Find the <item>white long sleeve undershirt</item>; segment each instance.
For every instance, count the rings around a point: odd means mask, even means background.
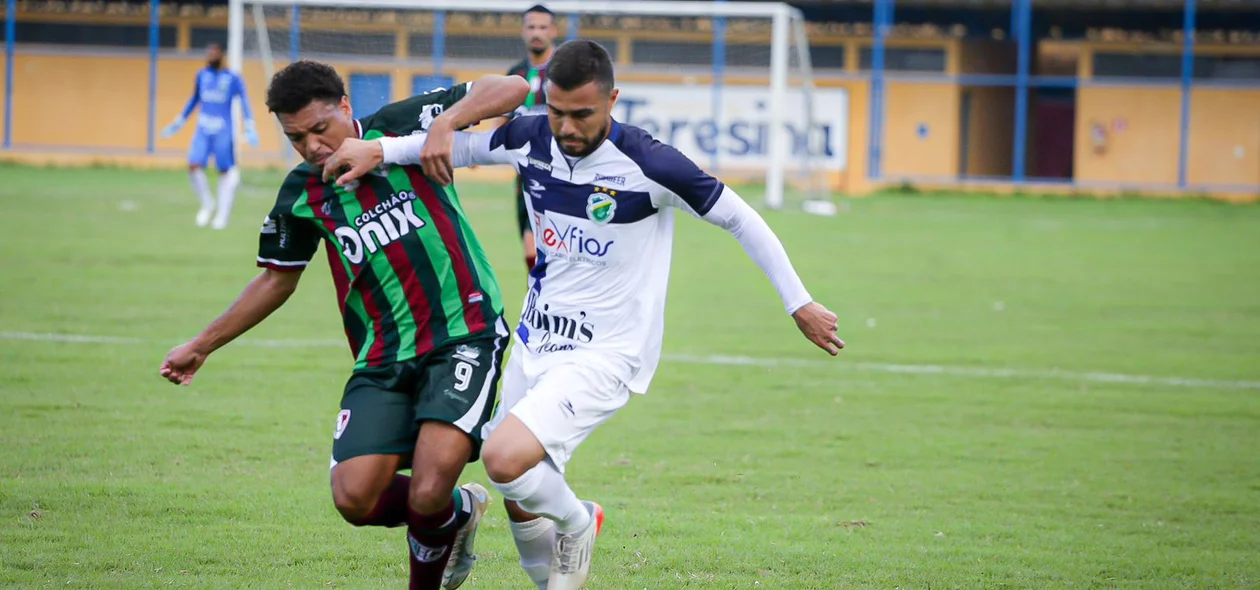
[[[782,244],[765,220],[730,187],[724,187],[723,192],[708,212],[700,218],[727,231],[735,237],[748,255],[766,275],[778,293],[789,316],[811,302],[812,298],[796,272]]]
[[[813,300],[792,265],[782,244],[765,220],[730,187],[724,187],[722,194],[708,211],[700,218],[727,231],[735,237],[748,255],[766,275],[778,293],[787,312],[792,314]],[[455,132],[452,153],[452,166],[458,168],[472,165],[511,164],[514,157],[511,153],[500,150],[496,152],[489,149],[490,133]],[[380,137],[384,162],[388,164],[413,165],[420,163],[420,155],[428,134],[417,134],[400,137]],[[696,214],[679,199],[674,205]]]

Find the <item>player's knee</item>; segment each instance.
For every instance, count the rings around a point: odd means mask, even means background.
[[[346,521],[352,524],[357,524],[363,521],[373,510],[379,498],[379,492],[373,489],[368,481],[351,477],[348,472],[334,468],[332,472],[332,492],[334,506]]]
[[[517,453],[513,452],[514,448],[509,442],[502,438],[492,437],[485,444],[482,451],[482,460],[489,478],[494,482],[507,483],[516,480],[532,467],[519,457]]]
[[[447,507],[451,501],[454,490],[448,485],[441,483],[438,478],[421,477],[413,477],[409,491],[408,500],[411,510],[420,514],[431,514],[436,513]]]
[[[346,521],[351,524],[358,524],[364,521],[372,511],[378,499],[366,486],[344,486],[333,485],[333,502],[337,510]]]

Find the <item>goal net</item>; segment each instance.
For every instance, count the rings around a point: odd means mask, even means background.
[[[829,186],[844,164],[843,122],[832,124],[838,112],[847,116],[847,105],[829,105],[836,97],[815,92],[806,30],[800,10],[778,2],[612,1],[543,2],[555,14],[556,45],[573,38],[592,39],[606,48],[614,60],[620,99],[612,115],[619,121],[644,128],[658,139],[676,147],[703,168],[733,185],[764,186],[764,203],[771,208],[790,207],[823,214],[835,212]],[[505,73],[528,54],[522,35],[523,13],[537,2],[484,0],[231,0],[229,7],[228,65],[239,72],[259,68],[266,77],[294,59],[313,59],[334,65],[346,80],[351,103],[360,117],[393,101],[491,73]]]

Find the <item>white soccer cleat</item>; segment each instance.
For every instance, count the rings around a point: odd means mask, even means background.
[[[488,491],[478,483],[470,483],[460,487],[472,498],[471,515],[467,523],[457,532],[443,578],[442,587],[447,590],[453,590],[460,587],[470,574],[477,559],[473,551],[477,528],[487,510],[490,497]]]
[[[220,217],[216,217],[213,221],[211,227],[216,230],[222,230],[226,228],[228,224],[228,219]]]
[[[584,586],[589,574],[595,541],[602,527],[604,516],[602,506],[592,502],[581,502],[591,514],[591,520],[586,529],[577,533],[566,535],[557,534],[555,550],[550,576],[547,587],[548,590],[579,590]]]
[[[214,213],[213,208],[204,207],[199,210],[196,219],[196,223],[197,227],[206,227],[210,222]]]

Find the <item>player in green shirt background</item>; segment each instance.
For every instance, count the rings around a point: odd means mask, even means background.
[[[539,3],[531,7],[522,15],[522,36],[527,54],[522,60],[511,67],[506,73],[524,78],[529,84],[530,91],[522,105],[508,116],[512,117],[540,115],[546,115],[546,96],[543,82],[546,76],[546,68],[555,50],[553,43],[558,33],[554,13]],[[525,183],[521,176],[517,175],[514,190],[514,198],[516,205],[518,229],[521,237],[526,268],[530,270],[534,266],[537,254],[535,240],[525,204]]]
[[[358,526],[408,527],[412,589],[457,588],[471,571],[473,538],[489,497],[477,483],[454,489],[464,465],[479,457],[481,428],[493,410],[507,330],[498,282],[485,253],[468,222],[452,184],[448,147],[439,139],[482,120],[513,111],[525,100],[529,86],[519,77],[493,76],[399,101],[356,121],[341,79],[330,65],[300,60],[276,73],[267,92],[267,106],[276,114],[288,139],[305,160],[285,178],[274,206],[260,230],[257,265],[264,268],[229,309],[192,340],[168,352],[159,373],[173,383],[188,384],[209,355],[265,319],[288,299],[322,240],[325,244],[355,365],[345,388],[333,438],[331,481],[334,504],[346,521]],[[385,166],[342,188],[321,178],[327,161],[345,139],[405,135],[429,131],[437,139],[424,166]],[[397,473],[411,466],[411,477]]]

